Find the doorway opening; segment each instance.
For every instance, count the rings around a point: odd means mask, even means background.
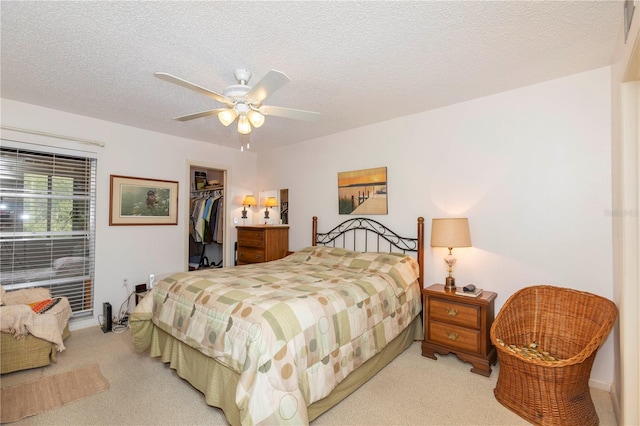
[[[211,268],[219,268],[224,265],[225,241],[225,202],[226,170],[210,166],[195,164],[191,164],[189,168],[190,189],[188,207],[188,269],[193,270]]]

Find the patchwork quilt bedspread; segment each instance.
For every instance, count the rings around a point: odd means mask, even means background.
[[[308,424],[307,405],[323,398],[353,370],[377,353],[404,329],[421,310],[417,262],[411,256],[394,253],[364,253],[325,247],[309,247],[280,260],[259,264],[175,274],[159,282],[148,297],[152,297],[152,320],[157,327],[237,372],[240,378],[235,397],[240,411],[242,424]]]

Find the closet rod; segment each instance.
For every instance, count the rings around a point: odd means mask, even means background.
[[[103,147],[105,147],[105,143],[103,142],[61,135],[53,133],[41,131],[26,129],[3,125],[0,125],[0,128],[7,130],[20,132],[23,133],[32,134],[49,137],[73,141],[82,144]]]

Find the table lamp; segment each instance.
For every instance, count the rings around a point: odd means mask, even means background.
[[[449,249],[449,255],[444,259],[448,266],[448,276],[445,280],[445,291],[455,291],[455,279],[452,274],[453,272],[453,266],[457,261],[452,255],[452,249],[460,247],[471,247],[469,227],[467,218],[442,218],[438,219],[432,219],[431,247],[445,247]]]
[[[242,214],[242,219],[246,219],[247,217],[247,209],[246,211],[247,206],[251,207],[253,204],[253,206],[257,205],[255,198],[253,195],[247,195],[244,199],[243,204],[242,202],[243,207]]]
[[[269,208],[275,207],[279,205],[275,197],[268,197],[265,203],[265,213],[264,217],[265,219],[269,219]]]

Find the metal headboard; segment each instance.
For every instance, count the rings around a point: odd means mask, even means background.
[[[422,287],[424,250],[424,218],[420,217],[417,220],[417,237],[402,237],[379,222],[371,219],[359,217],[348,219],[325,233],[318,233],[317,228],[317,217],[314,215],[312,227],[313,235],[312,246],[320,245],[345,248],[359,251],[363,251],[415,253],[419,265],[420,283]]]

